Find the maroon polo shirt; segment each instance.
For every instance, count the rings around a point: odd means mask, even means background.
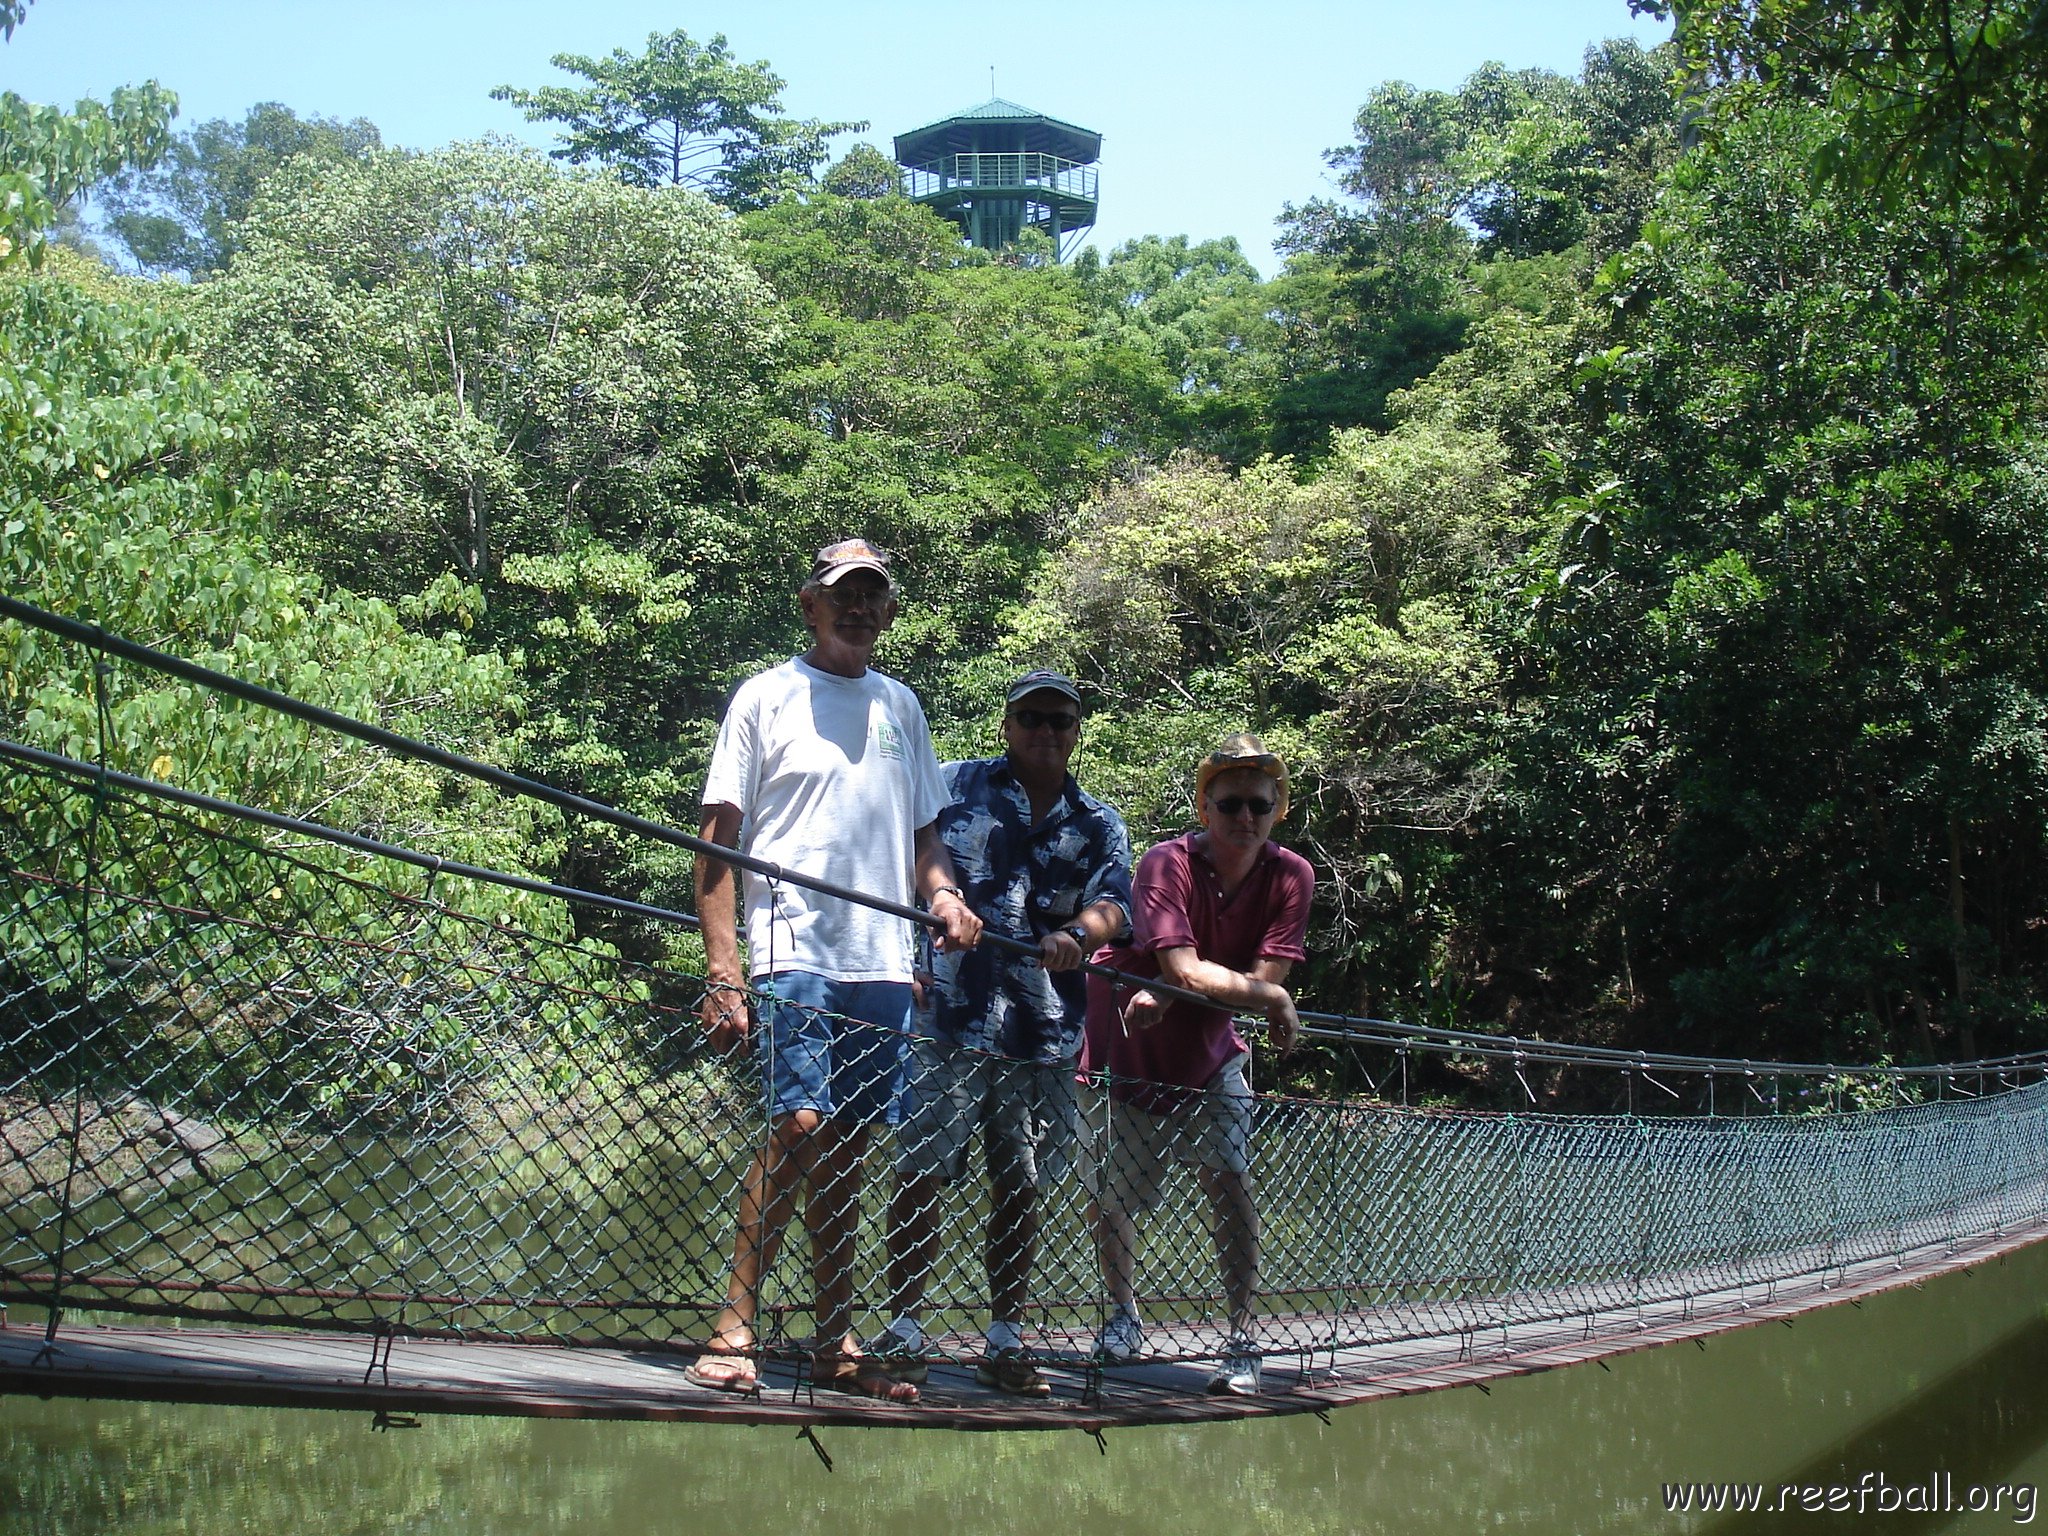
[[[1096,963],[1146,979],[1159,975],[1157,951],[1192,946],[1201,958],[1247,973],[1261,956],[1304,961],[1306,928],[1313,888],[1313,869],[1302,856],[1268,841],[1239,888],[1225,901],[1217,872],[1191,833],[1158,844],[1141,859],[1133,880],[1132,945],[1105,947],[1093,957]],[[1141,1107],[1163,1112],[1185,1104],[1185,1093],[1162,1092],[1152,1084],[1204,1087],[1232,1057],[1248,1049],[1227,1008],[1175,1001],[1151,1028],[1126,1033],[1120,1015],[1132,988],[1089,975],[1084,1066],[1113,1074],[1112,1095]]]

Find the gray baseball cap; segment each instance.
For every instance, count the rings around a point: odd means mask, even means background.
[[[1083,701],[1076,684],[1063,674],[1047,669],[1036,669],[1026,673],[1011,685],[1006,695],[1006,705],[1012,705],[1033,692],[1053,690],[1069,699],[1079,708],[1083,707]]]

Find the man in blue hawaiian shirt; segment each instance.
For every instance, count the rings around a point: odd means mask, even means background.
[[[1039,1189],[1057,1179],[1079,1131],[1073,1071],[1085,1019],[1084,957],[1127,930],[1131,897],[1129,836],[1118,812],[1081,789],[1067,769],[1080,735],[1082,704],[1077,686],[1057,672],[1028,672],[1007,691],[1003,756],[947,764],[942,771],[953,800],[936,821],[971,909],[996,933],[1034,947],[1028,956],[994,945],[937,954],[915,1032],[899,1136],[898,1181],[889,1219],[893,1323],[870,1347],[902,1380],[923,1380],[925,1346],[921,1316],[938,1238],[940,1183],[964,1177],[974,1132],[981,1130],[992,1196],[985,1255],[993,1313],[976,1379],[1004,1393],[1043,1398],[1051,1389],[1025,1349],[1022,1323],[1036,1247]]]

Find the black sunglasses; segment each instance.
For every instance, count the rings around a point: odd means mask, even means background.
[[[1048,712],[1030,708],[1020,708],[1011,711],[1011,718],[1028,731],[1045,725],[1062,732],[1073,728],[1080,722],[1079,714],[1064,712]]]
[[[1226,816],[1233,816],[1248,807],[1255,817],[1262,817],[1269,814],[1275,809],[1277,802],[1271,799],[1240,795],[1234,795],[1222,798],[1212,798],[1211,802],[1220,813]]]

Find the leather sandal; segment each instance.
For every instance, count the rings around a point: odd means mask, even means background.
[[[832,1353],[815,1356],[814,1375],[817,1386],[824,1389],[881,1401],[910,1405],[919,1401],[919,1389],[915,1384],[895,1377],[875,1356]]]
[[[1045,1398],[1051,1395],[1051,1384],[1035,1366],[1026,1350],[1014,1347],[1007,1347],[982,1357],[976,1367],[976,1379],[980,1384],[1009,1395],[1031,1398]]]

